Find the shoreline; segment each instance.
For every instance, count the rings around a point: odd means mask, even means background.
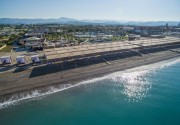
[[[35,77],[29,77],[32,75],[33,69],[26,70],[22,72],[14,73],[4,73],[4,74],[7,78],[5,83],[0,85],[0,102],[1,102],[6,99],[11,97],[12,95],[17,94],[17,95],[26,92],[30,92],[34,90],[40,90],[43,92],[47,91],[47,88],[52,87],[56,88],[60,85],[69,85],[67,84],[75,85],[79,82],[90,79],[104,76],[104,75],[119,71],[121,71],[145,65],[151,64],[165,60],[172,59],[170,58],[180,57],[180,48],[176,48],[174,52],[172,51],[167,50],[153,53],[146,54],[141,57],[142,56],[134,56],[122,59],[115,60],[111,61],[106,61],[102,63],[98,63],[96,64],[69,70],[63,71],[42,75]],[[15,79],[18,79],[16,80],[15,80],[14,84],[11,83],[17,75],[21,77]],[[54,68],[56,68],[60,66],[61,65],[55,65]],[[23,74],[27,74],[24,77]],[[53,71],[53,69],[51,66],[50,69],[51,67]]]

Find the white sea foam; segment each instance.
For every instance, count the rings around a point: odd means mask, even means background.
[[[109,74],[102,77],[90,79],[85,81],[80,82],[76,84],[70,84],[60,85],[57,87],[49,87],[45,92],[40,90],[35,90],[30,92],[22,93],[17,95],[13,95],[12,97],[5,101],[0,103],[0,109],[4,108],[11,105],[14,105],[22,101],[23,100],[33,99],[37,99],[46,95],[53,94],[51,93],[56,93],[62,91],[75,87],[88,84],[93,83],[107,79],[112,80],[118,83],[120,83],[120,85],[124,87],[123,94],[130,98],[136,98],[141,99],[146,96],[146,94],[151,88],[151,84],[147,79],[146,81],[146,76],[156,71],[157,69],[162,68],[173,65],[180,62],[180,59],[178,58],[179,59],[175,58],[177,59],[173,59],[166,61],[164,61],[157,63],[143,66],[125,70]]]

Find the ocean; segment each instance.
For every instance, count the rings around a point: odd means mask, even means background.
[[[99,78],[90,79],[79,83],[75,85],[67,85],[57,89],[52,88],[46,93],[40,93],[36,91],[29,94],[25,94],[21,97],[17,99],[13,98],[2,103],[0,103],[0,125],[51,125],[55,124],[64,125],[180,125],[180,58],[176,58],[149,65],[139,67],[109,74]]]

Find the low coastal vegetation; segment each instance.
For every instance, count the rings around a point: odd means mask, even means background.
[[[7,46],[1,50],[0,51],[1,52],[10,52],[12,48],[14,42],[18,41],[25,33],[24,31],[22,32],[20,32],[17,34],[6,35],[0,36],[0,47],[4,46],[5,45]]]

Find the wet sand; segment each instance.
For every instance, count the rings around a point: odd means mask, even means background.
[[[93,78],[98,77],[114,72],[132,68],[161,61],[180,56],[180,47],[175,47],[177,48],[170,49],[166,49],[155,52],[145,51],[146,52],[136,53],[138,52],[124,53],[118,54],[105,57],[100,57],[95,59],[81,60],[61,63],[49,65],[42,66],[31,68],[33,69],[20,70],[16,69],[15,71],[9,72],[1,73],[0,78],[0,99],[5,96],[7,96],[11,95],[15,93],[20,93],[20,92],[43,88],[45,89],[47,87],[52,86],[56,87],[57,85],[64,84],[75,84],[81,81]]]

